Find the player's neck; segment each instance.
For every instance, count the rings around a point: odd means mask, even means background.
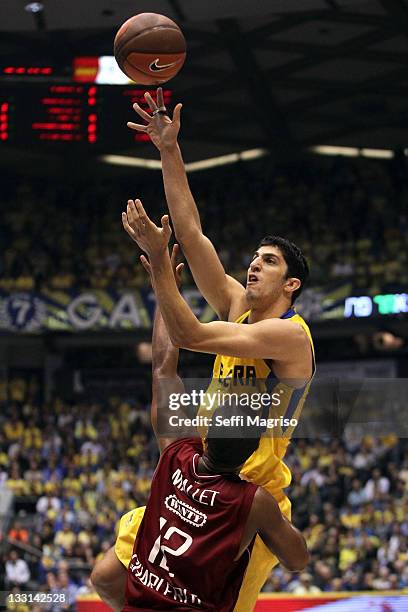
[[[291,308],[291,307],[287,300],[278,300],[274,303],[266,307],[262,306],[252,305],[250,311],[248,323],[254,323],[270,318],[279,318]]]

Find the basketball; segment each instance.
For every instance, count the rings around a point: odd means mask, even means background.
[[[122,71],[132,80],[139,84],[148,85],[159,85],[166,82],[175,76],[183,66],[186,55],[186,42],[183,34],[178,25],[168,17],[154,13],[141,13],[130,18],[119,28],[114,41],[114,54],[117,62]]]

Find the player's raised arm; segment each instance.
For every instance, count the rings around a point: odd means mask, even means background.
[[[149,115],[135,103],[134,110],[148,123],[144,125],[128,122],[130,128],[148,133],[152,141],[159,150],[161,155],[163,178],[167,202],[177,238],[186,257],[195,281],[201,293],[217,313],[221,319],[227,319],[233,297],[240,297],[244,295],[244,289],[236,280],[226,274],[221,262],[212,243],[203,233],[197,207],[190,189],[180,148],[177,141],[180,125],[181,103],[175,107],[172,120],[167,116],[164,104],[162,90],[160,87],[157,91],[157,104],[148,93],[144,94],[153,115]]]
[[[163,451],[165,447],[174,440],[158,436],[158,412],[162,409],[166,410],[168,405],[168,397],[170,393],[182,393],[184,389],[183,383],[177,374],[177,370],[179,350],[172,344],[159,308],[160,307],[156,306],[153,328],[152,339],[152,394],[151,417],[152,426],[156,436],[160,450]],[[177,264],[178,245],[174,245],[172,252],[171,261],[175,280],[179,288],[181,282],[181,273],[184,264]],[[141,259],[143,266],[151,276],[151,269],[148,261],[142,254]]]

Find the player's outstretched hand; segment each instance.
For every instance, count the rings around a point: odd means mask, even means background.
[[[175,243],[172,250],[171,257],[171,262],[174,275],[176,283],[178,288],[180,288],[182,283],[182,271],[184,267],[184,263],[177,264],[177,259],[179,251],[179,244]],[[149,261],[144,254],[140,256],[140,261],[152,280],[151,266]]]
[[[170,227],[168,215],[164,215],[161,219],[162,227],[156,226],[150,219],[144,209],[140,199],[128,200],[127,211],[122,213],[122,221],[124,228],[129,235],[149,257],[161,254],[168,248],[168,244],[172,231]]]
[[[138,131],[147,133],[155,146],[161,151],[166,148],[170,148],[176,145],[177,141],[177,137],[180,129],[180,117],[182,104],[177,104],[174,110],[172,120],[166,113],[166,108],[164,103],[162,87],[158,87],[156,97],[156,103],[148,92],[145,93],[145,98],[153,115],[151,115],[140,107],[136,102],[133,106],[134,109],[139,116],[147,122],[146,124],[139,124],[131,122],[127,122],[127,126],[131,129]]]

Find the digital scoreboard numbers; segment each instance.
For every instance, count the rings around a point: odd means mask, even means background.
[[[41,90],[36,90],[32,99],[33,103],[28,113],[30,117],[31,137],[38,142],[85,142],[87,135],[86,91],[85,87],[77,85],[50,85]]]
[[[80,145],[104,152],[128,148],[137,143],[150,142],[147,134],[131,130],[126,126],[127,121],[144,123],[131,106],[136,102],[144,109],[149,110],[144,97],[146,88],[136,86],[104,85],[73,83],[40,83],[6,83],[0,98],[0,143],[21,146],[63,144]],[[171,105],[172,91],[165,89],[164,94],[165,105]]]
[[[0,97],[0,142],[5,142],[9,141],[12,131],[13,127],[10,121],[11,104],[9,99]]]

